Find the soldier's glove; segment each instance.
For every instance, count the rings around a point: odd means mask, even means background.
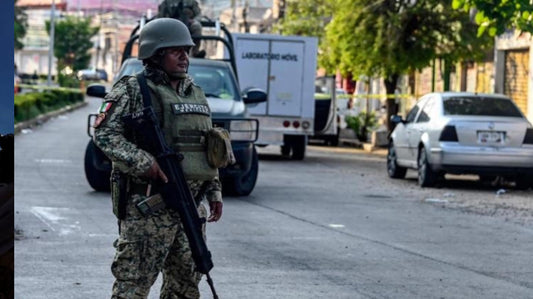
[[[221,217],[222,215],[223,203],[218,201],[214,201],[209,203],[210,207],[210,215],[207,221],[210,222],[214,222],[218,221]]]
[[[157,180],[160,179],[164,182],[167,183],[168,181],[168,179],[164,173],[161,169],[157,162],[157,161],[154,160],[154,161],[150,167],[143,175],[143,176],[153,180]]]

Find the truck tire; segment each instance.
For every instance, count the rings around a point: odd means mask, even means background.
[[[331,146],[338,146],[339,144],[339,136],[340,128],[337,129],[337,134],[329,136],[327,140],[327,144]]]
[[[291,146],[287,144],[286,145],[282,145],[281,148],[281,155],[284,156],[288,157],[290,155],[291,151]]]
[[[89,184],[95,191],[106,192],[110,192],[110,177],[111,169],[109,161],[100,149],[96,146],[92,140],[90,140],[86,148],[84,163],[85,174]]]
[[[292,155],[291,158],[294,160],[302,160],[305,158],[305,154],[307,143],[307,136],[305,135],[294,135],[290,137],[291,141]]]
[[[253,148],[251,166],[250,170],[247,173],[240,177],[226,180],[223,183],[223,189],[225,194],[236,196],[246,196],[250,194],[253,190],[257,181],[259,164],[258,161],[258,155],[255,146]]]

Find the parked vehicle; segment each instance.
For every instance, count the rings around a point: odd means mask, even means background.
[[[533,186],[533,128],[512,100],[504,95],[488,94],[443,92],[425,95],[416,104],[407,115],[405,120],[398,116],[393,116],[392,120],[396,125],[390,138],[387,160],[387,170],[390,178],[404,178],[408,168],[418,170],[418,184],[423,187],[432,186],[447,173],[456,174],[478,174],[483,181],[500,176],[516,181],[516,188],[524,189]]]
[[[346,93],[343,89],[335,88],[335,77],[331,76],[325,76],[323,77],[317,77],[315,81],[315,102],[314,125],[314,133],[311,139],[318,140],[322,140],[327,144],[335,146],[339,144],[339,124],[340,122],[339,113],[342,106],[345,110],[347,106],[348,97],[342,97]],[[338,98],[340,94],[342,98]]]
[[[266,101],[266,92],[255,88],[251,88],[241,91],[234,68],[234,60],[232,56],[225,60],[198,59],[190,58],[188,73],[203,90],[208,101],[212,114],[213,125],[227,129],[230,133],[232,148],[236,159],[236,163],[225,168],[218,170],[224,192],[231,195],[242,196],[250,194],[253,190],[257,181],[259,164],[257,152],[254,145],[258,135],[259,124],[257,119],[248,118],[247,105],[260,103]],[[108,191],[111,166],[109,159],[97,148],[91,140],[87,145],[85,159],[85,171],[87,179],[92,188],[99,191]],[[134,74],[142,69],[142,62],[125,51],[121,68],[115,79],[116,81],[124,76]],[[105,97],[105,86],[93,84],[86,89],[89,96]],[[88,121],[88,132],[91,137],[91,123],[97,114],[91,114]],[[130,48],[138,36],[133,34],[126,48]],[[231,47],[231,44],[225,43],[225,45]]]
[[[77,76],[79,80],[102,80],[106,81],[108,80],[108,76],[106,71],[102,69],[85,69],[78,71]]]
[[[259,136],[256,144],[264,146],[269,145],[281,145],[282,154],[289,155],[294,159],[299,160],[304,159],[308,136],[313,135],[314,131],[315,87],[314,83],[317,61],[317,38],[311,37],[258,34],[233,33],[233,44],[235,49],[236,65],[240,83],[243,88],[251,86],[257,87],[267,91],[268,100],[255,106],[251,106],[249,110],[252,117],[256,117],[260,123]]]

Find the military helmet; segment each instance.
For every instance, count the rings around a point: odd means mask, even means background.
[[[158,18],[147,23],[141,30],[139,38],[139,53],[138,58],[141,60],[146,59],[154,55],[158,49],[169,47],[194,46],[190,33],[186,25],[182,22],[178,20],[170,18]]]

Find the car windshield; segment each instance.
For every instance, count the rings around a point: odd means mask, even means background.
[[[211,97],[225,99],[230,99],[232,100],[237,98],[237,90],[231,75],[228,70],[229,69],[215,66],[201,65],[190,65],[188,73],[193,79],[195,83],[201,87],[207,97]]]
[[[522,117],[521,113],[511,100],[506,98],[473,96],[463,96],[461,97],[455,97],[445,98],[443,102],[444,114],[447,115],[462,115],[485,116]]]

